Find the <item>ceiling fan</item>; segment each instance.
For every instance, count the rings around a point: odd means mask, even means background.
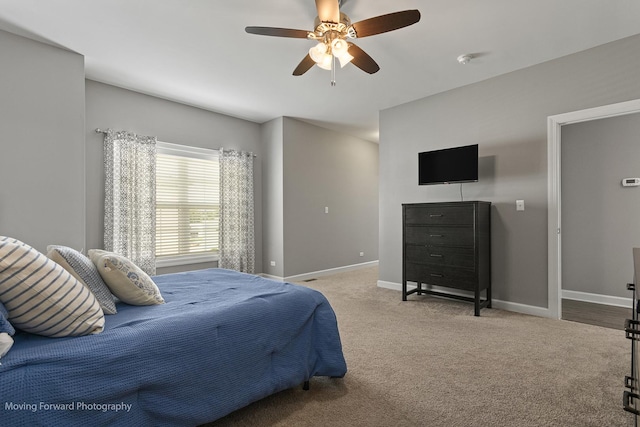
[[[362,38],[406,27],[416,23],[420,20],[420,12],[416,10],[406,10],[383,15],[363,20],[352,24],[350,18],[340,11],[340,0],[315,0],[318,15],[315,21],[315,31],[310,31],[293,29],[269,27],[249,26],[244,29],[247,33],[260,35],[308,39],[318,42],[298,65],[293,72],[294,77],[302,75],[315,65],[332,72],[331,86],[335,85],[335,71],[336,59],[340,62],[341,68],[350,62],[362,70],[370,74],[376,73],[381,67],[364,51],[348,39]]]

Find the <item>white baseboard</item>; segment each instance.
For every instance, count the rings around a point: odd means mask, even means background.
[[[339,267],[307,273],[284,277],[274,276],[262,273],[260,276],[271,279],[276,280],[289,282],[298,281],[302,281],[329,275],[356,270],[369,267],[377,266],[379,262],[378,260],[357,264]]]
[[[629,308],[633,307],[633,299],[631,298],[619,297],[596,294],[577,291],[566,290],[562,289],[562,298],[572,300],[608,305],[620,307]]]
[[[503,310],[541,317],[551,317],[549,310],[547,308],[528,305],[492,299],[492,307]],[[379,280],[376,285],[382,288],[400,291],[402,290],[402,285],[398,283],[383,281]],[[450,293],[455,295],[470,296],[471,294],[454,290],[449,288],[438,288],[439,291],[446,289],[444,292]],[[408,289],[410,290],[416,287],[409,284]]]
[[[503,310],[541,317],[554,318],[551,313],[549,309],[545,307],[534,306],[518,303],[493,299],[492,302],[492,307]]]
[[[403,290],[402,289],[402,285],[394,282],[390,282],[379,280],[377,282],[377,286],[383,288],[399,291]]]
[[[567,299],[595,303],[628,308],[632,307],[633,299],[629,298],[610,296],[576,291],[562,290],[562,298]],[[492,307],[503,310],[542,317],[552,317],[548,308],[492,299]],[[402,289],[402,285],[398,283],[390,282],[379,280],[377,286],[383,288],[399,291]],[[458,295],[469,295],[453,290],[446,289],[446,292]],[[409,285],[408,290],[415,288],[415,286]]]

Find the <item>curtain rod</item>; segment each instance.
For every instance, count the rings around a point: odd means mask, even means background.
[[[96,128],[95,131],[97,133],[101,133],[105,134],[108,132],[105,130],[103,130],[99,128]],[[219,150],[217,151],[223,150],[223,147],[221,147],[217,149],[212,149],[215,150]],[[252,156],[255,158],[257,158],[257,155],[253,153],[252,152]]]

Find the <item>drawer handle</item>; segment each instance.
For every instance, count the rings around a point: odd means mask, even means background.
[[[429,216],[432,218],[437,217],[441,217],[444,215],[440,214],[430,214]]]
[[[430,254],[430,257],[438,257],[440,258],[444,256],[441,254]]]
[[[440,278],[444,276],[442,274],[430,273],[430,276],[435,277],[440,277]]]
[[[443,235],[437,234],[430,234],[429,237],[443,237]]]

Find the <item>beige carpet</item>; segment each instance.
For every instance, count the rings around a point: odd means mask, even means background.
[[[303,284],[322,291],[336,310],[348,371],[344,379],[313,378],[309,392],[297,387],[266,398],[208,425],[212,427],[231,426],[507,426],[595,426],[631,426],[631,416],[622,410],[623,379],[628,373],[630,362],[630,341],[625,339],[623,331],[572,322],[541,318],[492,309],[483,309],[480,317],[474,317],[472,304],[425,296],[410,296],[410,301],[402,302],[400,292],[377,288],[377,268],[370,268],[322,278]]]

